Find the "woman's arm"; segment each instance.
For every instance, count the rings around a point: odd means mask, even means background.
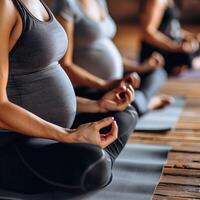
[[[181,34],[183,39],[188,37],[193,38],[195,38],[197,34],[191,32],[185,29],[181,29]]]
[[[125,57],[121,58],[123,59],[124,71],[128,73],[136,72],[140,74],[141,72],[141,68],[140,68],[138,63],[136,61],[129,59]]]
[[[135,71],[135,69],[137,69],[136,72],[139,74],[147,73],[147,72],[161,68],[164,66],[165,61],[162,55],[156,52],[153,52],[151,56],[142,63],[139,64],[130,59],[124,58],[124,61],[125,71],[130,73]]]
[[[92,100],[80,97],[77,97],[77,110],[80,112],[94,113],[114,111],[123,111],[131,104],[134,99],[134,90],[132,86],[130,85],[123,85],[106,93],[101,99],[97,100]]]
[[[10,45],[10,40],[13,30],[21,23],[21,19],[19,15],[11,1],[7,0],[0,0],[0,42],[1,46],[0,51],[0,128],[7,129],[13,131],[18,132],[31,137],[45,138],[67,143],[85,143],[94,144],[99,146],[103,148],[107,146],[113,142],[117,139],[118,129],[117,125],[113,118],[106,118],[97,122],[89,123],[72,130],[63,128],[48,122],[21,107],[14,104],[8,100],[6,89],[8,80],[9,68],[9,55]],[[100,129],[111,124],[112,126],[111,130],[102,138],[100,134]]]
[[[143,37],[145,41],[147,41],[153,45],[157,46],[159,48],[164,49],[170,51],[182,51],[182,46],[176,42],[172,40],[164,34],[158,30],[160,25],[165,11],[168,4],[167,0],[148,0],[142,19]]]
[[[81,97],[77,97],[77,111],[79,112],[96,113],[100,112],[100,108],[98,102],[98,100],[93,100]]]
[[[59,134],[67,134],[66,129],[50,123],[42,119],[30,112],[26,110],[21,107],[14,104],[8,100],[6,88],[7,87],[9,68],[9,52],[11,48],[14,44],[11,44],[11,37],[13,30],[16,30],[21,22],[21,19],[12,2],[8,0],[0,0],[0,42],[1,46],[0,51],[0,126],[1,128],[22,133],[28,136],[44,138],[59,140]]]
[[[62,16],[57,16],[57,18],[61,25],[62,25],[68,36],[68,50],[60,62],[62,66],[69,76],[72,82],[77,86],[85,87],[94,88],[102,90],[107,90],[112,88],[116,85],[115,81],[113,82],[109,82],[98,77],[92,74],[81,67],[73,63],[73,59],[74,37],[73,38],[74,32],[74,23],[66,20],[61,17]]]

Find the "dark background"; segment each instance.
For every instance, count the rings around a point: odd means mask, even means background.
[[[141,11],[142,3],[143,5],[144,0],[107,0],[109,7],[111,15],[113,16],[116,21],[121,22],[127,21],[128,22],[133,21],[138,22],[138,17]],[[176,0],[182,11],[182,21],[186,23],[189,23],[200,24],[200,0]]]

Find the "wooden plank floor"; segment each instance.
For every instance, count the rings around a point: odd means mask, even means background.
[[[153,200],[193,200],[200,199],[200,81],[183,81],[175,79],[170,79],[163,88],[161,92],[173,95],[180,95],[186,97],[186,106],[178,122],[175,130],[165,133],[135,133],[129,140],[130,143],[153,144],[167,144],[172,146],[172,149],[170,153],[159,184],[155,192]],[[131,56],[138,51],[137,43],[139,39],[139,31],[136,27],[123,25],[119,27],[119,31],[115,40],[122,53]],[[135,42],[135,47],[133,46],[133,42]],[[194,28],[194,30],[198,30],[198,28]]]

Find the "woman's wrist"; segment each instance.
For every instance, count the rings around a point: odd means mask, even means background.
[[[109,81],[101,79],[100,79],[96,81],[99,83],[97,84],[99,84],[97,89],[101,90],[102,91],[106,91],[104,92],[111,90],[119,85],[121,80],[119,79]]]
[[[177,52],[183,52],[183,48],[182,43],[180,43],[174,42],[172,47],[172,51]]]
[[[68,143],[75,143],[76,139],[76,134],[72,134],[74,133],[76,129],[73,129],[61,128],[62,130],[56,133],[54,140],[59,141],[57,142]]]
[[[147,72],[152,69],[148,69],[151,67],[149,67],[149,63],[145,61],[144,62],[138,65],[137,73],[140,74],[142,74]]]
[[[91,100],[91,105],[90,103],[91,109],[91,111],[94,113],[102,113],[103,112],[103,108],[101,106],[101,99],[97,100]]]
[[[107,111],[103,108],[101,101],[101,99],[98,100],[91,100],[91,102],[89,106],[90,108],[90,112],[93,113],[103,113]]]
[[[107,85],[107,81],[106,80],[100,79],[98,79],[100,78],[96,79],[96,89],[102,90],[102,91],[106,90]]]
[[[85,138],[84,135],[80,134],[83,132],[81,130],[81,133],[78,129],[78,128],[76,129],[66,129],[65,132],[67,133],[59,135],[59,142],[64,143],[70,143],[74,144],[79,143],[87,143],[85,142],[89,139],[87,138]]]
[[[85,98],[79,97],[77,97],[77,110],[78,112],[89,113],[96,113],[101,112],[101,109],[99,103],[100,100],[93,100]]]

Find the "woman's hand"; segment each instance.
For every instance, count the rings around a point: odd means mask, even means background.
[[[105,81],[101,88],[99,89],[105,91],[109,91],[119,86],[119,85],[121,81],[121,79],[117,79],[115,80]]]
[[[137,74],[139,73],[134,72],[132,73],[127,74],[122,80],[121,79],[120,85],[125,85],[123,84],[128,85],[130,85],[135,89],[139,88],[141,83],[141,80],[139,75]]]
[[[81,125],[76,129],[69,130],[68,133],[70,134],[64,135],[66,134],[61,135],[59,141],[65,143],[65,142],[69,143],[69,141],[72,143],[82,143],[98,145],[99,147],[104,148],[106,147],[115,141],[118,137],[118,127],[116,121],[111,117],[107,118],[105,118],[99,121],[85,124]],[[100,130],[108,126],[111,125],[111,129],[108,133],[104,134],[100,134]]]
[[[128,73],[124,78],[116,80],[108,81],[107,81],[105,85],[102,89],[106,91],[109,91],[121,85],[129,85],[129,84],[134,88],[139,88],[141,81],[139,76],[138,73],[134,72],[130,73]]]
[[[134,91],[133,87],[129,84],[130,85],[122,85],[117,88],[112,90],[113,91],[108,92],[99,100],[98,101],[99,110],[100,112],[117,111],[124,111],[128,106],[134,99]]]
[[[165,65],[165,61],[163,56],[160,54],[156,52],[154,52],[147,60],[142,63],[140,67],[141,69],[141,73],[145,73],[151,71],[161,68]]]
[[[190,53],[197,51],[199,48],[199,43],[197,39],[193,37],[188,37],[183,40],[181,45],[182,51]]]

